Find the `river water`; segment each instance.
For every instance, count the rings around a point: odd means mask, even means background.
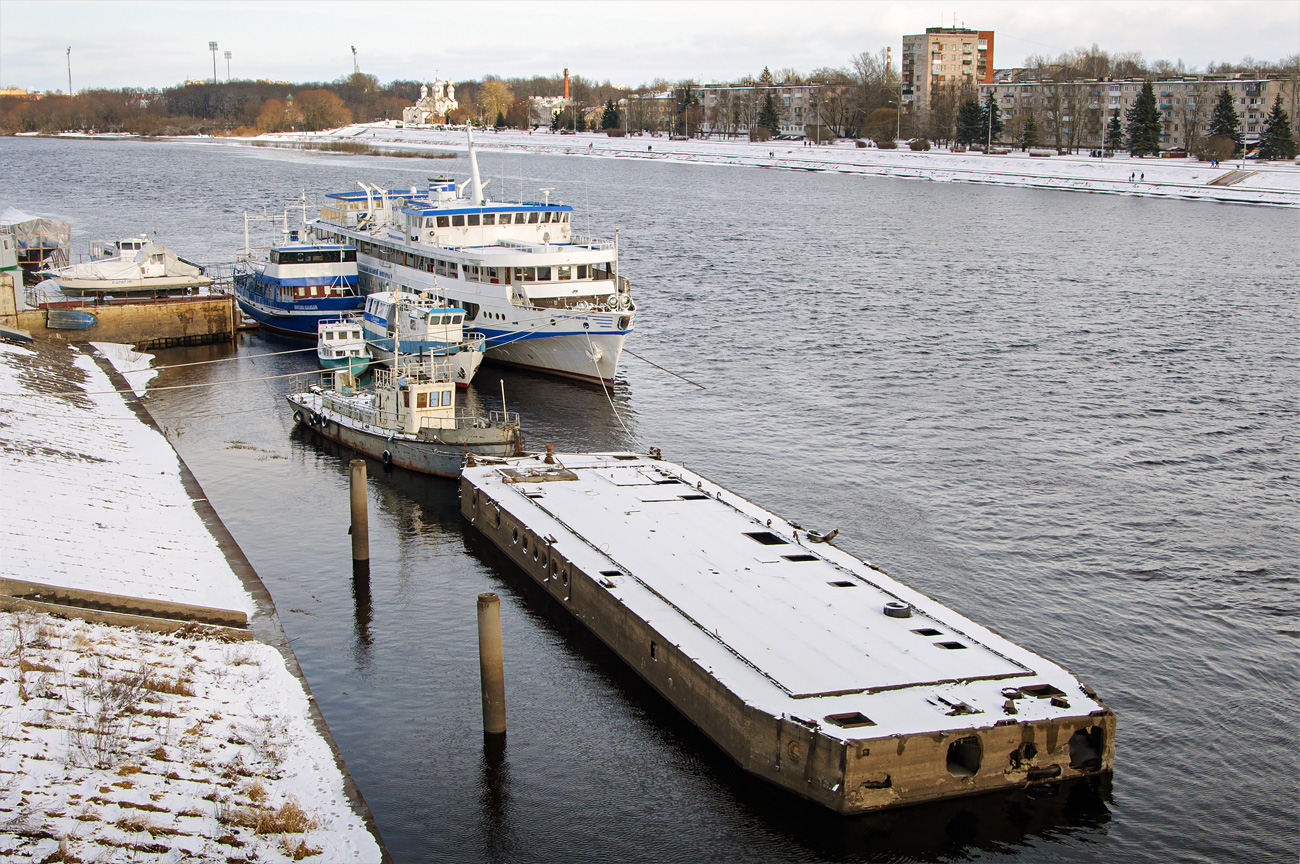
[[[160,393],[149,405],[266,584],[326,719],[397,861],[1294,861],[1297,851],[1297,561],[1300,284],[1297,267],[1298,212],[994,187],[581,157],[482,154],[483,173],[499,197],[551,186],[604,236],[618,226],[640,314],[629,349],[704,386],[702,390],[626,354],[614,392],[485,365],[470,393],[476,405],[522,411],[529,444],[562,450],[661,447],[665,455],[804,525],[840,529],[838,544],[1025,646],[1061,662],[1097,689],[1119,715],[1114,781],[996,795],[849,819],[829,816],[747,777],[460,520],[455,484],[370,467],[372,577],[367,591],[350,582],[346,454],[294,430],[282,380],[245,381],[315,366],[304,354],[167,370],[157,383],[242,382]],[[189,259],[228,262],[242,241],[242,213],[367,181],[407,186],[444,171],[468,177],[466,163],[294,153],[220,144],[0,139],[0,203],[73,221],[75,244],[148,230]],[[474,598],[486,589],[502,594],[510,734],[504,756],[482,750]],[[159,351],[159,364],[255,355],[299,346],[250,334],[231,345]]]

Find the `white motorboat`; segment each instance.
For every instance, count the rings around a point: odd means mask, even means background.
[[[484,336],[465,330],[466,310],[428,294],[399,291],[380,291],[367,296],[363,319],[364,335],[370,355],[377,361],[391,363],[395,351],[405,358],[445,358],[450,361],[454,379],[461,387],[469,384],[483,359],[486,341]]]
[[[358,377],[368,369],[372,361],[364,334],[362,319],[358,316],[345,316],[338,319],[321,321],[318,325],[317,357],[322,367],[332,370],[342,369]]]
[[[90,294],[188,293],[211,285],[212,279],[206,276],[201,268],[179,258],[174,252],[142,236],[120,239],[100,250],[105,256],[47,271],[43,275],[53,280],[64,294],[76,296]]]

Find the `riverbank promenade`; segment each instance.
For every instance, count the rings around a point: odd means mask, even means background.
[[[288,646],[269,595],[178,456],[127,386],[141,388],[154,372],[120,374],[104,353],[128,370],[146,367],[149,359],[122,346],[75,346],[39,341],[24,346],[0,342],[0,470],[5,528],[0,543],[0,854],[5,860],[102,861],[382,861],[388,857]]]
[[[1300,208],[1300,163],[1235,159],[1217,165],[1186,158],[1134,158],[1125,153],[1103,159],[1085,154],[1034,156],[1018,151],[988,156],[977,152],[956,153],[937,148],[916,153],[904,145],[891,150],[857,146],[852,139],[805,147],[802,141],[751,142],[745,139],[700,139],[674,140],[662,135],[611,137],[603,133],[563,134],[549,131],[483,130],[475,132],[476,146],[483,151],[546,153],[579,157],[639,159],[920,180],[1010,186],[1128,196]],[[466,150],[464,128],[406,128],[387,123],[373,123],[314,133],[265,135],[253,140],[265,145],[310,146],[328,141],[349,141],[395,152]]]

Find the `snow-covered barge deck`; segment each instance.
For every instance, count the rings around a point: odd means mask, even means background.
[[[650,457],[619,453],[493,460],[462,471],[461,513],[747,771],[838,812],[849,813],[1107,772],[1113,769],[1115,715],[1094,693],[1066,670],[1006,640],[834,546],[679,465]]]

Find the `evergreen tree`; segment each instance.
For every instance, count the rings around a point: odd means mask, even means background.
[[[758,119],[758,127],[768,129],[774,138],[780,135],[780,118],[776,108],[774,98],[770,90],[766,95]],[[764,72],[770,76],[765,68]]]
[[[765,66],[759,78],[759,84],[765,86],[771,86],[774,84],[774,80],[769,68]]]
[[[550,126],[551,131],[557,131],[560,129],[561,119],[561,112],[557,110],[553,112],[552,120]]]
[[[1152,85],[1148,80],[1145,84],[1128,116],[1129,148],[1131,155],[1136,156],[1152,155],[1158,156],[1160,152],[1160,139],[1162,122]]]
[[[1021,148],[1026,151],[1039,146],[1041,142],[1038,126],[1032,113],[1026,116],[1022,129],[1021,142]]]
[[[1235,146],[1234,153],[1240,152],[1243,142],[1239,118],[1234,106],[1231,94],[1225,85],[1219,95],[1212,116],[1208,132],[1208,137],[1223,137],[1232,140]]]
[[[981,140],[981,111],[978,101],[971,99],[963,102],[960,106],[956,120],[956,142],[961,145],[968,145],[976,143]]]
[[[602,130],[615,129],[619,127],[620,121],[619,114],[611,98],[607,101],[607,105],[602,115],[600,125]]]
[[[1124,148],[1124,135],[1121,122],[1117,111],[1111,117],[1106,130],[1106,149],[1116,152]]]
[[[1260,142],[1259,156],[1263,159],[1293,159],[1297,152],[1297,146],[1292,131],[1288,115],[1282,107],[1281,93],[1276,96],[1271,112],[1266,119]]]
[[[997,141],[1004,127],[1000,117],[1000,112],[992,92],[989,92],[981,113],[981,134],[980,141],[987,145],[993,141]],[[990,122],[992,127],[990,135]]]
[[[500,129],[506,126],[506,121],[503,112],[498,111],[494,124],[494,128]]]

